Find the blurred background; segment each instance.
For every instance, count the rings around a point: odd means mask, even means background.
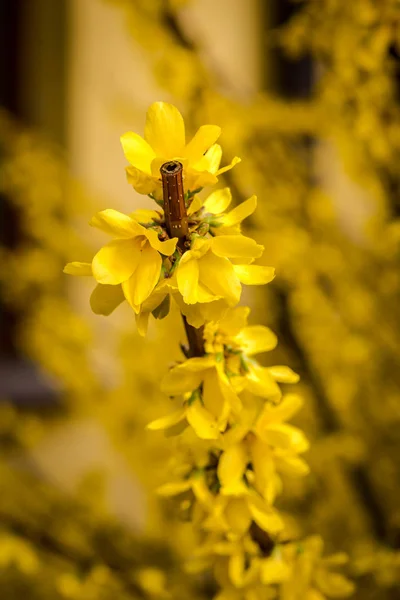
[[[279,347],[265,363],[286,363],[300,373],[305,406],[296,421],[311,439],[311,477],[288,482],[279,503],[300,536],[321,533],[329,552],[346,551],[350,557],[350,573],[357,585],[356,599],[400,599],[400,167],[400,7],[397,0],[301,0],[29,0],[0,0],[0,401],[0,597],[9,600],[163,598],[167,587],[174,598],[211,598],[213,583],[183,573],[180,560],[194,545],[189,524],[180,523],[170,506],[157,500],[153,491],[164,479],[172,445],[163,436],[143,431],[147,422],[168,411],[168,400],[158,392],[160,378],[174,356],[160,356],[160,349],[175,340],[176,356],[184,334],[176,314],[152,326],[145,342],[137,336],[132,313],[124,306],[107,319],[90,314],[91,282],[71,280],[61,273],[66,261],[89,260],[102,240],[86,224],[94,212],[110,207],[127,212],[151,204],[151,199],[138,196],[126,182],[119,136],[130,129],[142,133],[147,106],[155,100],[172,101],[184,114],[189,136],[204,122],[221,125],[225,163],[237,154],[243,160],[220,185],[230,185],[237,203],[256,192],[259,208],[246,227],[265,248],[265,264],[276,266],[277,279],[265,289],[246,291],[245,302],[253,307],[253,321],[270,326],[278,335]]]

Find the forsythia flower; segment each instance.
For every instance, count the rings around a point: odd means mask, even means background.
[[[186,191],[190,192],[203,187],[215,184],[218,180],[218,176],[231,168],[241,160],[236,157],[232,160],[231,164],[223,168],[219,168],[222,154],[221,147],[215,143],[221,132],[220,127],[213,125],[202,125],[190,142],[186,144],[184,121],[178,109],[172,105],[164,102],[156,102],[149,107],[146,118],[144,138],[133,132],[126,133],[120,138],[126,158],[131,165],[127,170],[128,181],[137,192],[144,194],[153,194],[160,198],[161,189],[160,168],[166,161],[175,160],[181,162],[184,168],[184,180]]]
[[[279,472],[294,476],[308,474],[308,466],[298,455],[308,450],[308,442],[300,429],[285,423],[302,405],[301,398],[294,394],[287,394],[279,406],[265,404],[262,408],[259,401],[251,396],[244,403],[243,413],[236,427],[232,427],[223,438],[222,443],[226,450],[223,456],[229,465],[232,472],[226,474],[224,478],[226,493],[240,489],[243,485],[244,478],[250,476],[255,489],[271,504],[281,489],[281,482],[278,476]],[[248,463],[252,464],[252,473],[246,474]]]
[[[253,214],[257,206],[257,197],[253,196],[240,204],[228,213],[225,212],[231,203],[232,199],[232,195],[229,188],[224,188],[213,191],[205,200],[196,195],[188,209],[188,214],[193,218],[199,218],[205,223],[209,224],[210,230],[213,235],[236,235],[241,233],[241,222],[252,214]]]
[[[99,295],[103,302],[105,294],[113,299],[119,300],[118,305],[124,296],[137,314],[140,310],[140,306],[150,295],[160,278],[162,262],[162,255],[168,256],[174,254],[177,238],[160,242],[157,232],[149,228],[145,228],[130,217],[112,209],[108,209],[99,213],[92,219],[91,224],[113,237],[112,241],[105,245],[94,257],[91,264],[77,262],[66,265],[64,272],[75,275],[92,275],[101,287],[97,287],[92,296],[91,302],[94,312],[101,312],[97,301]],[[121,286],[117,293],[112,287]]]
[[[258,285],[271,282],[275,275],[275,271],[272,267],[247,264],[233,264],[232,261],[252,261],[261,255],[263,248],[251,239],[239,234],[233,235],[222,235],[215,238],[196,237],[189,248],[175,263],[171,271],[161,280],[145,303],[141,306],[137,319],[138,331],[145,336],[149,315],[159,306],[163,304],[169,311],[169,302],[165,303],[169,295],[174,299],[190,324],[195,327],[200,327],[207,321],[219,319],[225,314],[229,306],[236,304],[240,299],[242,283],[249,285]],[[141,215],[147,224],[153,218],[149,215]]]
[[[230,410],[240,408],[240,402],[223,370],[222,366],[215,356],[210,356],[198,357],[189,359],[175,367],[165,376],[161,387],[164,392],[171,395],[187,394],[187,400],[182,409],[164,418],[150,424],[149,428],[154,429],[167,428],[185,419],[190,424],[201,439],[218,439],[219,432],[226,428]],[[201,385],[203,392],[198,391]]]
[[[283,549],[283,557],[290,566],[290,575],[282,586],[281,596],[282,600],[325,600],[325,598],[342,598],[350,596],[354,591],[354,584],[341,574],[332,572],[332,568],[339,567],[348,563],[348,558],[346,554],[340,553],[323,558],[323,540],[318,536],[313,536],[298,544],[290,544]]]
[[[237,392],[247,389],[256,395],[271,400],[279,401],[281,395],[280,389],[276,382],[287,383],[297,383],[299,377],[288,367],[284,366],[262,367],[251,357],[256,354],[274,349],[277,343],[277,338],[269,328],[259,325],[247,326],[247,317],[250,310],[246,307],[236,307],[226,312],[224,316],[217,322],[210,321],[206,326],[204,331],[205,347],[208,352],[217,351],[224,352],[227,370],[230,374],[231,382]]]
[[[193,242],[189,251],[185,252],[180,261],[177,270],[177,278],[178,288],[186,304],[192,304],[208,302],[219,299],[225,299],[229,307],[236,305],[240,299],[241,291],[241,283],[251,284],[268,283],[273,277],[274,271],[269,267],[262,267],[250,265],[233,265],[229,259],[236,259],[253,260],[261,256],[263,248],[251,239],[238,234],[237,236],[221,236],[209,239],[197,238]]]

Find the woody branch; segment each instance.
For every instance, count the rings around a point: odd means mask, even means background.
[[[162,179],[165,221],[167,232],[170,237],[178,237],[178,248],[183,252],[189,231],[188,224],[188,219],[185,202],[183,183],[183,165],[178,161],[168,161],[162,165],[160,171]],[[189,347],[189,357],[202,356],[204,353],[203,328],[196,329],[188,323],[185,316],[182,314]]]

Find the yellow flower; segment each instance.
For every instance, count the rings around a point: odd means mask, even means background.
[[[186,305],[179,291],[176,279],[176,273],[171,277],[166,277],[159,282],[145,302],[141,305],[139,313],[135,315],[139,334],[145,336],[147,332],[149,318],[152,313],[155,318],[163,318],[169,310],[170,304],[170,298],[172,298],[179,308],[181,312],[186,318],[189,324],[196,328],[200,328],[207,321],[211,319],[215,320],[224,314],[228,307],[225,300],[222,299],[202,304]]]
[[[136,574],[136,579],[143,591],[151,597],[160,598],[169,598],[165,573],[159,569],[149,567],[145,567],[138,570]]]
[[[223,350],[224,346],[229,347],[234,350],[239,350],[248,356],[272,350],[277,346],[277,337],[269,328],[261,325],[248,325],[248,317],[250,313],[250,307],[240,306],[229,309],[220,320],[208,323],[204,331],[205,344],[208,352],[219,352]],[[275,271],[271,268],[270,275],[272,277]]]
[[[240,265],[233,265],[230,259],[250,261],[261,256],[263,248],[250,238],[239,235],[226,235],[210,239],[202,238],[196,238],[192,244],[190,250],[184,253],[177,268],[177,278],[178,288],[186,304],[205,303],[220,299],[224,299],[229,306],[234,306],[240,300],[241,292],[241,283],[258,285],[267,283],[273,279],[274,270],[269,267],[265,267],[246,264]]]
[[[340,573],[332,572],[332,568],[346,564],[348,560],[347,554],[341,553],[326,557],[322,556],[324,543],[320,536],[312,536],[301,543],[301,549],[298,544],[289,544],[283,550],[284,557],[291,566],[291,574],[289,579],[282,584],[281,595],[282,600],[325,600],[325,598],[342,598],[350,596],[354,591],[354,584]]]
[[[308,442],[300,429],[286,423],[301,406],[302,402],[301,398],[293,393],[285,396],[278,406],[267,404],[252,396],[245,396],[241,398],[243,408],[234,426],[227,430],[222,437],[221,444],[225,451],[222,455],[219,466],[220,478],[223,487],[221,494],[236,494],[241,493],[244,483],[245,476],[267,502],[272,503],[282,487],[277,473],[283,473],[293,476],[303,476],[309,472],[308,465],[298,455],[308,450]],[[252,470],[248,471],[248,464],[252,464]]]
[[[203,554],[218,552],[226,535],[236,542],[244,538],[248,532],[253,521],[264,531],[272,535],[279,533],[284,527],[283,521],[276,510],[262,499],[252,488],[243,489],[241,495],[231,496],[222,496],[216,492],[212,492],[207,484],[206,477],[204,469],[194,469],[191,474],[183,479],[169,482],[161,486],[157,491],[162,496],[173,496],[192,492],[196,501],[198,511],[202,511],[200,527],[208,532],[210,536],[199,552]]]
[[[225,430],[231,410],[238,411],[240,407],[240,401],[232,388],[220,362],[217,361],[217,357],[211,355],[202,357],[191,358],[171,369],[164,378],[161,385],[162,391],[171,396],[186,395],[186,399],[183,408],[165,417],[152,422],[147,427],[151,429],[163,429],[171,427],[185,420],[189,423],[200,439],[218,439],[220,431]],[[199,389],[201,385],[201,393]]]
[[[198,218],[209,224],[212,235],[238,235],[241,231],[241,222],[255,211],[257,204],[257,197],[253,196],[240,204],[228,213],[225,212],[231,203],[232,199],[230,188],[224,188],[213,191],[205,200],[196,195],[188,209],[188,215],[192,217],[200,210]]]
[[[270,597],[266,586],[280,583],[286,580],[290,572],[288,566],[278,554],[269,558],[263,558],[258,545],[248,534],[236,540],[219,540],[215,538],[208,539],[204,545],[198,549],[197,554],[209,554],[212,558],[212,563],[216,567],[215,572],[217,581],[224,589],[231,592],[233,598],[261,598]],[[263,593],[259,596],[251,595],[257,590]],[[244,595],[233,595],[239,593],[240,592]]]
[[[246,321],[250,310],[245,307],[236,307],[228,310],[218,322],[211,322],[206,324],[204,331],[205,347],[207,352],[224,352],[226,357],[226,366],[231,376],[231,382],[238,393],[246,389],[258,396],[276,402],[280,399],[282,394],[277,382],[286,383],[296,383],[300,378],[288,367],[284,366],[262,367],[251,357],[256,354],[272,350],[277,345],[277,339],[275,335],[269,328],[260,325],[248,326]]]
[[[125,156],[131,166],[127,168],[128,181],[137,192],[144,194],[153,194],[161,198],[160,168],[165,161],[176,160],[181,162],[184,168],[184,184],[186,192],[193,191],[208,185],[214,185],[218,180],[219,175],[232,167],[241,160],[236,157],[232,160],[231,164],[221,169],[219,167],[222,154],[220,146],[215,143],[221,132],[220,127],[213,125],[202,125],[190,142],[186,144],[184,121],[178,109],[169,103],[161,102],[155,102],[148,109],[146,119],[144,138],[133,132],[125,133],[121,138],[121,142]]]
[[[168,256],[174,254],[177,238],[160,242],[157,232],[149,228],[144,227],[130,217],[112,209],[108,209],[98,213],[91,221],[91,225],[112,236],[112,241],[105,245],[94,257],[91,264],[85,263],[70,263],[65,267],[64,272],[75,275],[92,275],[99,284],[92,294],[91,303],[94,312],[102,314],[109,314],[122,300],[124,296],[136,313],[140,313],[140,306],[150,295],[160,278],[162,262],[161,254]]]
[[[267,498],[261,496],[251,483],[249,477],[245,483],[244,474],[248,475],[247,467],[252,460],[244,444],[232,446],[222,453],[219,460],[217,471],[218,479],[221,485],[220,494],[230,499],[225,510],[225,517],[228,521],[229,526],[228,531],[234,531],[240,523],[240,529],[247,531],[254,520],[264,531],[275,534],[282,530],[283,526],[282,520]],[[235,520],[237,525],[232,525]]]
[[[287,366],[283,366],[262,367],[254,360],[247,357],[243,359],[246,371],[244,378],[238,380],[236,388],[238,390],[242,389],[242,386],[255,395],[269,400],[276,403],[281,399],[282,393],[277,382],[291,384],[299,382],[299,376]]]

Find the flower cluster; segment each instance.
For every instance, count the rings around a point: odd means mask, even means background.
[[[279,383],[295,383],[299,378],[290,368],[282,366],[263,367],[255,359],[253,355],[274,349],[277,342],[275,335],[267,328],[260,325],[247,326],[249,308],[237,307],[229,310],[219,322],[208,322],[204,329],[205,354],[201,357],[190,358],[172,368],[161,383],[164,393],[181,398],[180,407],[172,413],[149,424],[150,430],[167,429],[169,434],[180,434],[184,445],[185,460],[177,465],[178,479],[161,487],[159,493],[166,496],[179,495],[185,511],[190,510],[201,534],[202,542],[197,551],[197,563],[203,567],[207,564],[216,566],[216,579],[226,578],[230,585],[241,590],[278,582],[282,571],[281,558],[277,562],[270,556],[284,531],[284,522],[273,504],[282,487],[281,475],[302,476],[308,472],[308,466],[300,455],[308,449],[308,443],[302,431],[287,422],[301,406],[301,398],[295,394],[282,394]]]
[[[192,520],[200,541],[190,565],[192,569],[211,567],[221,588],[219,600],[238,599],[255,600],[284,594],[297,574],[296,570],[301,544],[290,540],[284,518],[274,504],[283,487],[285,476],[304,476],[309,468],[301,456],[309,445],[301,430],[287,422],[303,404],[299,396],[281,389],[280,384],[295,384],[299,377],[287,366],[261,366],[253,356],[274,349],[278,340],[272,331],[262,325],[248,325],[249,308],[238,306],[243,284],[260,285],[270,282],[274,276],[274,268],[254,264],[265,248],[241,233],[241,222],[256,209],[256,198],[252,197],[230,211],[231,194],[229,188],[217,189],[204,199],[200,194],[203,187],[217,183],[219,174],[237,164],[237,158],[225,169],[219,169],[222,148],[215,143],[221,130],[212,124],[201,127],[191,141],[186,144],[183,120],[176,108],[166,103],[155,103],[148,111],[144,139],[132,132],[122,136],[123,149],[131,165],[127,170],[128,180],[138,192],[150,195],[159,205],[155,210],[139,210],[127,216],[109,208],[97,214],[90,223],[113,238],[94,257],[91,263],[69,263],[64,270],[70,274],[92,275],[98,283],[90,299],[94,313],[109,314],[125,299],[133,309],[140,334],[145,334],[149,317],[162,318],[168,314],[172,297],[184,317],[189,346],[182,346],[186,359],[171,368],[162,381],[162,390],[179,404],[175,411],[150,423],[148,427],[154,430],[163,429],[178,439],[178,451],[174,460],[175,478],[161,487],[160,495],[179,497],[182,510]],[[321,585],[310,575],[302,587],[309,598],[322,598],[320,591],[337,597],[349,595],[352,587],[347,581],[331,591],[322,566]]]
[[[93,276],[97,283],[90,300],[92,309],[96,314],[108,315],[126,299],[135,312],[140,334],[146,332],[149,314],[161,318],[168,314],[171,296],[175,301],[191,326],[200,327],[206,320],[220,317],[228,307],[235,306],[240,300],[242,285],[258,285],[268,283],[274,276],[274,268],[251,264],[263,254],[263,247],[241,233],[240,223],[256,209],[256,198],[252,197],[236,208],[227,212],[231,199],[229,188],[216,190],[204,200],[197,195],[202,186],[217,182],[217,175],[233,167],[240,159],[235,159],[228,167],[218,169],[221,158],[221,147],[214,143],[220,132],[218,127],[210,125],[202,126],[191,141],[185,147],[182,117],[175,107],[159,102],[151,106],[147,116],[145,140],[133,133],[124,134],[121,139],[126,156],[133,166],[128,168],[128,180],[138,192],[144,189],[137,181],[146,181],[146,189],[156,199],[161,191],[160,166],[169,161],[178,161],[183,167],[183,179],[187,190],[184,200],[189,222],[188,233],[183,247],[178,245],[178,238],[170,237],[163,208],[152,210],[141,209],[127,215],[112,209],[102,210],[89,223],[113,238],[94,257],[91,263],[73,262],[67,264],[64,270],[68,274]],[[155,150],[150,152],[150,142]]]

